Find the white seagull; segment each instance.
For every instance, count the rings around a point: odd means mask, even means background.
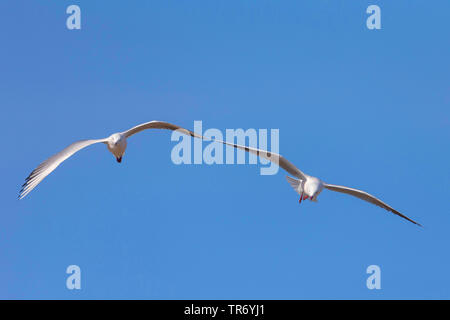
[[[43,162],[35,169],[34,169],[26,179],[19,194],[19,199],[22,199],[36,187],[42,180],[58,167],[61,163],[80,150],[93,144],[100,143],[105,143],[108,149],[116,158],[117,162],[121,162],[127,146],[127,138],[145,129],[160,129],[177,130],[192,137],[203,138],[202,136],[173,124],[160,121],[153,121],[141,124],[123,132],[115,133],[104,139],[86,140],[81,140],[73,143],[58,153]]]
[[[303,200],[309,199],[311,201],[317,202],[317,198],[324,188],[330,190],[351,195],[371,203],[387,210],[421,227],[421,225],[396,210],[382,201],[370,194],[364,191],[343,186],[330,184],[324,182],[318,178],[305,174],[281,155],[263,150],[252,148],[218,140],[213,140],[257,155],[266,159],[276,164],[292,175],[298,179],[296,179],[286,175],[286,178],[289,183],[300,196],[299,203]]]

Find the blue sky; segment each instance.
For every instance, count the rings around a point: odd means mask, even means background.
[[[1,1],[0,6],[0,65],[0,92],[2,143],[0,198],[0,298],[63,299],[381,299],[450,298],[450,261],[449,150],[450,126],[449,1],[402,1],[152,1],[144,2],[108,1]],[[345,195],[324,191],[317,202],[298,204],[298,197],[285,180],[283,170],[273,176],[260,176],[258,165],[174,165],[169,156],[174,145],[167,131],[147,131],[130,139],[123,162],[119,165],[103,145],[92,146],[65,162],[21,202],[16,197],[25,177],[42,161],[74,141],[89,138],[101,138],[149,120],[164,120],[192,129],[194,120],[202,120],[204,128],[280,129],[280,153],[306,172],[329,182],[367,190],[424,225],[422,229],[375,206]],[[67,30],[65,8],[72,4],[81,6],[82,30]],[[65,269],[71,264],[81,266],[82,290],[67,290]],[[380,5],[382,30],[366,29],[366,7],[372,4]],[[381,290],[366,289],[366,267],[373,264],[381,266]]]

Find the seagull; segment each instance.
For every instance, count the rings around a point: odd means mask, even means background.
[[[104,139],[84,140],[76,141],[58,153],[47,159],[32,171],[26,179],[19,194],[19,200],[24,198],[26,196],[47,176],[52,172],[64,161],[80,150],[94,144],[101,143],[106,144],[107,148],[115,157],[117,162],[120,163],[127,147],[127,139],[137,133],[147,129],[166,129],[174,131],[176,130],[192,137],[203,138],[203,137],[195,133],[173,124],[161,121],[151,121],[136,126],[124,132],[115,133]]]
[[[326,183],[316,177],[305,174],[289,161],[279,154],[273,153],[267,151],[218,140],[213,140],[242,150],[243,150],[264,158],[276,164],[296,178],[286,176],[287,181],[300,196],[299,203],[303,200],[309,199],[310,201],[317,202],[317,196],[325,189],[351,195],[371,203],[387,210],[417,225],[422,227],[422,225],[402,214],[384,202],[370,194],[364,191],[348,187]]]

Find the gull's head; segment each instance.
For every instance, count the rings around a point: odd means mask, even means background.
[[[107,146],[109,151],[115,156],[116,160],[116,161],[120,163],[125,152],[127,144],[126,138],[120,133],[115,133],[108,137]]]

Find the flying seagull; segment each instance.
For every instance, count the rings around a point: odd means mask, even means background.
[[[127,138],[128,138],[137,133],[146,129],[160,129],[177,130],[192,137],[203,138],[202,136],[178,126],[170,123],[159,121],[151,121],[146,123],[141,124],[123,132],[115,133],[104,139],[86,140],[81,140],[73,143],[58,153],[49,158],[43,162],[35,169],[34,169],[26,179],[19,194],[19,199],[23,198],[35,188],[40,182],[60,165],[64,161],[77,152],[84,148],[94,144],[101,143],[106,144],[107,148],[116,158],[117,162],[121,162],[127,146]]]
[[[351,195],[371,203],[387,210],[421,227],[421,225],[396,210],[387,204],[370,194],[364,191],[343,186],[330,184],[324,182],[318,178],[305,174],[289,161],[279,154],[273,153],[267,151],[218,140],[213,140],[240,149],[264,158],[276,164],[282,168],[287,172],[296,178],[286,176],[286,178],[289,183],[300,196],[299,203],[303,200],[309,199],[310,201],[317,202],[317,198],[324,188],[330,190]]]

